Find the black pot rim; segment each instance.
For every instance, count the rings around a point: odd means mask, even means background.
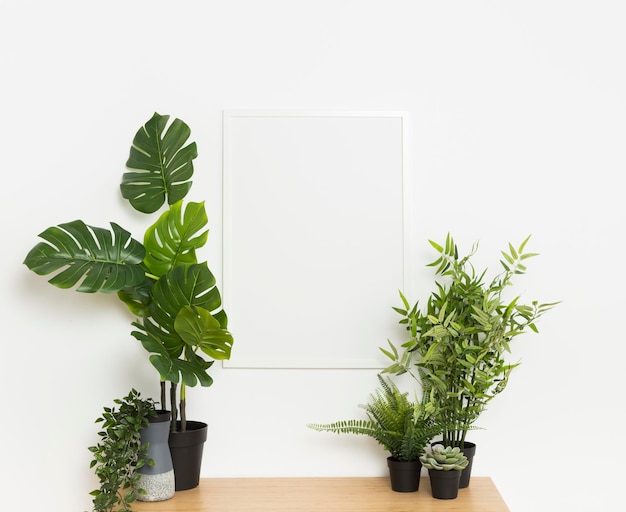
[[[462,450],[463,449],[469,449],[476,448],[476,444],[468,441],[464,441]],[[440,440],[431,443],[431,446],[438,445],[442,445],[444,441]]]
[[[190,420],[186,420],[186,431],[195,431],[209,428],[208,427],[208,424],[203,422]],[[177,420],[176,423],[177,430],[171,433],[185,433],[178,430],[181,424],[181,420]]]
[[[157,415],[155,416],[151,416],[148,418],[150,423],[158,423],[170,421],[171,416],[171,412],[168,410],[158,410],[156,411]]]
[[[402,461],[395,457],[391,456],[387,458],[388,463],[402,465],[422,465],[421,461],[419,458],[409,461]]]
[[[449,470],[441,470],[428,468],[429,475],[432,475],[439,478],[446,479],[454,479],[459,478],[460,474],[461,474],[462,470],[455,469]]]
[[[183,432],[179,431],[171,431],[169,435],[169,441],[170,447],[177,447],[190,446],[202,444],[207,440],[208,425],[203,422],[189,420],[186,422],[187,426],[187,430]],[[177,428],[180,424],[180,421],[177,421]]]

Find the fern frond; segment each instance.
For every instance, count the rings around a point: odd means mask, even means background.
[[[352,420],[323,424],[310,424],[306,426],[317,431],[325,431],[340,434],[348,434],[365,435],[374,439],[388,451],[396,459],[406,461],[416,460],[423,452],[427,443],[442,431],[429,419],[428,408],[417,402],[413,402],[408,399],[408,393],[402,393],[392,380],[383,378],[379,373],[380,388],[370,395],[370,401],[360,407],[366,411],[368,420]]]

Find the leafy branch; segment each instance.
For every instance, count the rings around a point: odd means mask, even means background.
[[[487,268],[478,274],[469,260],[479,248],[476,242],[467,255],[460,257],[458,247],[449,233],[444,244],[428,241],[438,253],[438,258],[427,266],[436,267],[435,274],[443,279],[435,282],[436,290],[431,293],[424,310],[420,310],[417,302],[412,306],[400,291],[402,306],[392,308],[403,317],[400,321],[410,334],[409,339],[398,349],[390,342],[381,351],[393,362],[383,373],[403,374],[407,373],[420,382],[430,401],[437,404],[437,421],[445,426],[444,444],[462,447],[467,433],[490,401],[505,389],[511,372],[518,364],[508,364],[504,355],[510,352],[510,342],[528,329],[538,333],[535,321],[558,303],[539,303],[521,304],[519,296],[507,301],[502,297],[514,276],[526,273],[526,261],[538,254],[525,252],[529,236],[516,248],[510,243],[507,251],[502,251],[502,271],[489,282],[485,280]]]
[[[141,430],[149,424],[149,418],[156,415],[155,405],[152,399],[142,399],[139,393],[133,388],[126,397],[114,400],[115,407],[105,407],[102,416],[96,419],[96,423],[102,423],[102,430],[97,433],[100,439],[97,445],[88,447],[93,456],[90,466],[94,471],[100,482],[100,487],[92,491],[94,512],[131,512],[131,504],[137,499],[137,495],[145,494],[145,490],[140,488],[140,474],[136,471],[146,464],[154,465],[153,461],[147,458],[148,443],[141,445]]]

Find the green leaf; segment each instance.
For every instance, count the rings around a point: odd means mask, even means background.
[[[166,350],[165,352],[150,355],[149,360],[158,372],[161,378],[166,381],[176,383],[180,382],[180,373],[175,366],[175,359],[171,358]]]
[[[410,305],[408,301],[404,295],[400,290],[399,293],[399,294],[404,306],[406,309],[407,311],[410,307]]]
[[[437,252],[442,253],[444,252],[444,248],[440,245],[432,240],[429,240],[430,245],[434,248]]]
[[[78,284],[77,291],[91,293],[97,292],[112,293],[118,292],[124,288],[138,285],[145,279],[145,273],[141,263],[146,253],[142,244],[131,238],[130,233],[115,223],[111,223],[111,230],[86,225],[83,221],[77,220],[48,228],[39,235],[47,242],[40,242],[29,252],[24,261],[28,268],[39,275],[46,275],[59,271],[48,281],[53,285],[63,289],[71,288]]]
[[[131,170],[124,174],[120,187],[122,195],[137,210],[144,213],[154,213],[166,202],[171,205],[184,198],[190,189],[193,172],[193,160],[198,156],[195,142],[184,146],[190,135],[190,129],[183,121],[176,119],[167,127],[169,117],[156,114],[136,132],[126,166]]]
[[[502,256],[504,256],[504,257],[509,264],[511,265],[514,263],[514,259],[505,252],[503,251],[501,251]]]
[[[162,378],[168,381],[177,383],[181,381],[184,385],[194,387],[199,381],[202,386],[206,387],[211,385],[213,381],[211,377],[206,372],[210,364],[200,358],[196,358],[192,361],[173,358],[166,356],[152,355],[150,358],[151,363],[160,371]]]
[[[518,251],[521,255],[522,254],[527,243],[530,240],[531,236],[532,235],[528,235],[520,245],[518,249]]]
[[[151,293],[155,280],[152,278],[145,275],[142,283],[136,286],[130,287],[126,287],[118,292],[118,297],[136,317],[143,317],[147,312],[147,308],[152,300]]]
[[[221,306],[221,299],[215,280],[206,263],[178,266],[160,278],[153,288],[153,300],[148,309],[148,315],[139,323],[132,324],[140,329],[132,333],[151,354],[150,361],[158,371],[163,380],[183,383],[192,387],[199,381],[202,386],[211,385],[213,379],[205,372],[214,361],[206,361],[194,353],[195,347],[216,360],[229,357],[232,344],[232,335],[226,330],[228,321],[226,314]],[[179,312],[187,310],[178,320]]]
[[[200,232],[208,223],[204,202],[196,203],[191,201],[182,212],[183,201],[178,201],[162,214],[158,220],[146,230],[144,241],[146,252],[145,264],[151,273],[158,277],[162,276],[174,267],[180,265],[188,265],[197,263],[196,250],[205,245],[208,235],[208,231]]]
[[[176,331],[174,323],[179,311],[186,306],[197,306],[208,310],[217,321],[222,329],[226,329],[228,320],[226,314],[221,306],[221,297],[217,287],[215,278],[205,262],[198,264],[176,267],[160,278],[154,286],[152,295],[153,300],[148,309],[149,315],[144,320],[142,325],[146,332],[165,346],[171,356],[179,356],[186,344]]]
[[[439,257],[439,258],[432,262],[426,265],[432,267],[437,266],[443,263],[442,267],[446,265],[446,261],[443,257]],[[439,274],[439,271],[438,272]]]
[[[184,306],[179,312],[175,319],[174,328],[184,342],[193,347],[197,347],[210,357],[216,360],[226,360],[230,358],[233,341],[233,337],[226,329],[222,329],[218,320],[215,319],[208,310],[198,307]]]
[[[398,358],[398,352],[397,348],[393,345],[389,339],[387,341],[391,351],[388,351],[384,349],[379,347],[380,350],[388,357],[395,362]]]

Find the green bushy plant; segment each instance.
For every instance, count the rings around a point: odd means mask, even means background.
[[[98,435],[100,439],[96,445],[88,448],[93,455],[90,466],[94,471],[100,482],[100,487],[92,491],[94,512],[130,512],[132,504],[138,496],[146,493],[140,486],[141,475],[135,471],[146,464],[153,465],[153,461],[147,457],[148,444],[141,444],[141,429],[149,424],[149,418],[157,415],[153,399],[143,399],[138,391],[132,388],[128,395],[120,399],[114,399],[114,407],[104,407],[103,414],[95,421],[102,424]]]
[[[533,301],[529,304],[523,304],[518,296],[506,301],[505,292],[512,286],[514,277],[526,273],[526,261],[537,254],[525,252],[529,236],[516,248],[510,243],[507,251],[502,251],[502,272],[489,281],[486,280],[487,269],[477,273],[470,260],[479,246],[475,243],[468,255],[461,256],[453,238],[448,234],[444,245],[429,241],[439,256],[429,266],[436,267],[435,275],[442,279],[435,281],[436,289],[429,297],[424,310],[420,310],[417,302],[411,307],[404,295],[399,293],[404,307],[392,308],[402,316],[400,323],[406,326],[411,338],[399,350],[389,341],[389,346],[381,349],[393,362],[384,372],[396,374],[410,373],[420,384],[432,403],[436,404],[436,421],[443,426],[443,444],[463,448],[467,433],[491,400],[505,389],[511,372],[519,363],[507,363],[506,356],[510,351],[511,341],[528,330],[537,332],[536,321],[556,304]]]
[[[388,451],[392,457],[400,461],[412,461],[417,460],[426,445],[440,430],[430,417],[431,409],[430,404],[410,401],[407,393],[402,393],[391,380],[378,375],[380,386],[370,397],[370,402],[359,406],[365,410],[368,419],[342,421],[325,424],[309,424],[308,427],[318,431],[325,431],[341,434],[348,434],[365,435],[374,439]]]

